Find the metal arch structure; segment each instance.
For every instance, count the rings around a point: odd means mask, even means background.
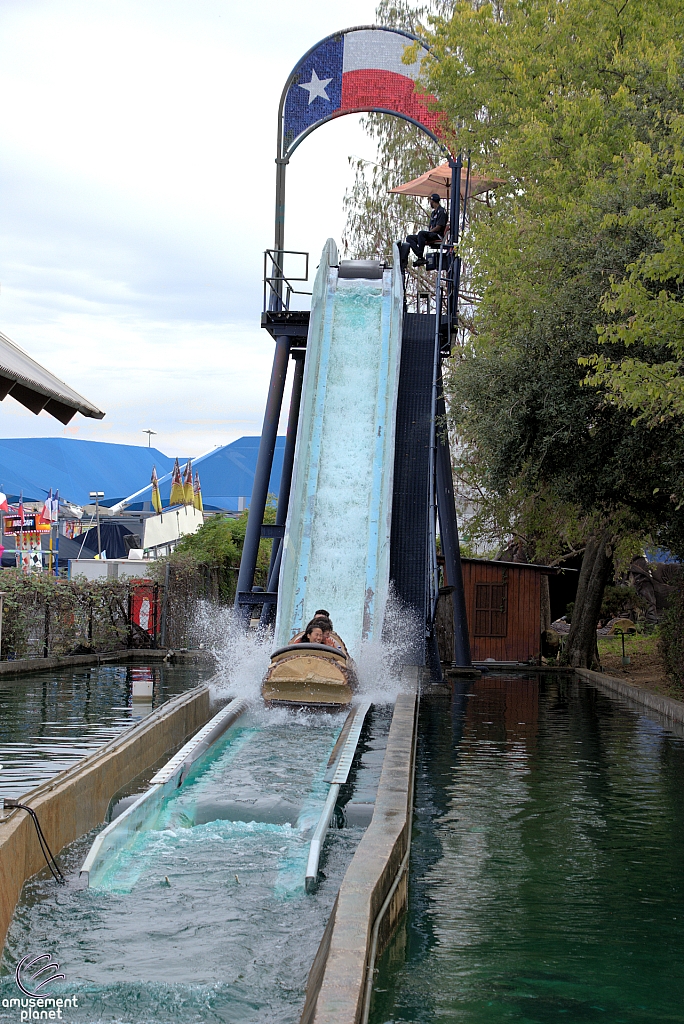
[[[430,48],[416,35],[407,31],[376,25],[364,25],[351,28],[329,35],[312,46],[300,59],[292,70],[282,91],[278,112],[277,155],[274,246],[275,253],[284,251],[285,196],[286,188],[286,169],[292,155],[301,143],[318,127],[341,116],[356,113],[382,113],[397,117],[413,124],[424,132],[441,147],[452,163],[452,157],[448,149],[431,128],[406,112],[389,106],[366,104],[344,108],[340,106],[309,124],[291,140],[287,140],[285,124],[286,104],[292,86],[300,84],[297,80],[300,73],[313,56],[328,44],[337,43],[349,35],[368,32],[389,34],[406,40],[406,46],[416,42],[428,54]]]
[[[457,252],[460,224],[462,156],[454,157],[432,128],[410,113],[410,105],[421,107],[434,128],[444,115],[430,111],[412,89],[410,102],[406,84],[401,84],[407,100],[402,110],[400,104],[384,105],[382,83],[374,98],[381,102],[354,102],[354,92],[344,97],[344,50],[347,37],[356,37],[355,46],[375,40],[368,33],[400,37],[392,40],[395,51],[383,69],[361,63],[351,71],[367,72],[390,83],[384,98],[392,94],[390,75],[415,82],[417,76],[391,70],[397,67],[397,47],[417,43],[423,51],[415,65],[430,51],[422,40],[410,32],[374,25],[350,28],[324,38],[309,49],[295,65],[281,93],[278,115],[274,249],[275,276],[270,281],[269,311],[284,318],[279,322],[261,320],[275,338],[276,346],[234,605],[246,618],[254,606],[262,606],[261,624],[271,623],[277,600],[277,587],[294,457],[308,322],[300,322],[283,305],[286,166],[295,150],[317,127],[345,114],[371,112],[388,114],[410,122],[427,134],[447,155],[451,171],[450,244],[440,247],[437,297],[441,280],[447,323],[443,324],[440,300],[435,316],[436,329],[430,455],[431,506],[439,516],[447,575],[453,585],[454,655],[455,665],[470,666],[471,662],[448,442],[435,431],[436,418],[444,408],[441,368],[441,357],[451,352],[452,325],[456,323],[461,262]],[[336,76],[319,79],[314,67],[309,83],[298,82],[299,75],[315,55],[325,49],[328,62],[332,53],[340,81],[333,87],[340,92],[332,109],[320,116],[314,111],[300,119],[299,131],[287,130],[287,104],[294,85],[309,90],[308,106],[319,97],[333,103],[326,90]],[[283,476],[274,526],[266,526],[263,520],[290,355],[295,357],[295,377],[287,433]],[[274,539],[266,591],[253,589],[259,544],[262,536]],[[432,633],[427,644],[434,665],[436,646]],[[435,674],[442,676],[438,656]],[[462,219],[465,225],[467,186]],[[434,618],[436,591],[431,604]],[[442,342],[446,327],[446,350]],[[329,67],[322,65],[323,76]],[[422,101],[435,99],[424,95]]]

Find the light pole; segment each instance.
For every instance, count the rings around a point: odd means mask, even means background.
[[[2,637],[3,616],[4,612],[4,597],[6,596],[6,592],[0,592],[0,658],[1,660]]]
[[[148,436],[148,448],[151,447],[151,437],[152,435],[156,435],[157,432],[154,431],[148,428],[149,429],[143,429],[142,432],[147,434]]]
[[[89,495],[91,499],[95,498],[96,508],[97,536],[98,544],[98,558],[101,554],[101,541],[100,526],[99,503],[99,499],[104,498],[104,492],[98,491],[90,491]]]

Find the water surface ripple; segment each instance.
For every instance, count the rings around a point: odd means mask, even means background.
[[[551,674],[524,678],[490,676],[458,689],[452,699],[432,698],[422,703],[409,912],[379,966],[370,1021],[463,1024],[586,1022],[637,1024],[684,1021],[684,741],[681,731],[572,679]]]
[[[6,676],[0,679],[0,780],[0,796],[14,799],[69,767],[133,724],[155,707],[176,695],[199,684],[211,674],[211,668],[198,665],[161,665],[157,664],[132,666],[109,664],[57,669],[13,678]],[[137,678],[150,677],[154,685],[153,699],[148,705],[132,703],[132,678],[135,674]]]

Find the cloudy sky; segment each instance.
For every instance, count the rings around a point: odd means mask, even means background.
[[[76,417],[66,429],[46,414],[36,417],[8,397],[0,406],[0,437],[60,435],[145,445],[144,427],[158,431],[152,442],[169,455],[196,455],[246,434],[259,434],[273,350],[271,338],[259,328],[263,250],[272,245],[277,105],[288,72],[310,46],[336,29],[375,22],[375,0],[348,0],[340,7],[311,0],[1,0],[0,15],[0,330],[107,413],[103,422]],[[288,170],[286,247],[311,251],[314,267],[326,237],[341,238],[343,194],[352,179],[348,156],[374,157],[374,149],[353,114],[321,127],[296,151]]]

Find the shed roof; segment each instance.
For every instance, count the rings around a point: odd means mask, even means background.
[[[78,411],[87,417],[101,419],[106,414],[34,360],[0,331],[0,401],[9,394],[36,415],[44,410],[64,424],[68,423]]]
[[[465,562],[499,566],[506,568],[533,570],[547,574],[556,574],[562,572],[578,572],[578,570],[568,569],[562,566],[552,566],[530,563],[506,561],[507,560],[482,559],[467,557],[462,557],[460,561]]]

